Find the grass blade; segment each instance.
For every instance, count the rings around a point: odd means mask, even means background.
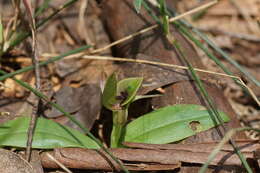
[[[182,27],[180,23],[176,22],[176,25],[182,33],[186,36],[192,41],[194,42],[194,44],[204,51],[205,54],[211,59],[220,67],[221,67],[223,71],[227,74],[231,76],[234,76],[232,72],[231,72],[219,61],[217,57],[216,57],[198,40],[185,28],[183,26]],[[231,77],[234,81],[244,89],[248,94],[252,96],[255,101],[259,104],[259,102],[257,98],[255,97],[254,99],[254,94],[248,89],[250,88],[245,87],[243,83],[240,82],[238,78]]]
[[[188,62],[182,49],[178,43],[176,39],[174,42],[173,42],[176,48],[179,52],[181,56],[180,56],[183,61],[188,65],[192,78],[196,81],[196,85],[197,85],[203,98],[207,101],[206,102],[209,107],[208,111],[211,116],[212,120],[220,123],[222,128],[223,128],[224,132],[226,132],[226,128],[223,126],[223,122],[224,122],[216,108],[216,106],[213,101],[210,97],[198,76],[197,76],[195,71],[191,64]],[[242,163],[248,172],[251,173],[252,171],[250,167],[242,153],[238,150],[236,145],[234,141],[231,139],[229,139],[230,143],[234,149],[234,150],[239,157]],[[221,133],[220,136],[221,134],[223,138],[223,136]]]
[[[251,81],[255,84],[255,85],[260,86],[260,82],[251,74],[246,70],[237,62],[219,47],[214,43],[204,34],[187,22],[185,20],[181,19],[180,21],[179,19],[179,25],[183,26],[184,29],[185,29],[184,27],[189,28],[197,35],[203,40],[214,50],[236,68],[243,74]],[[205,51],[206,48],[203,49],[201,48],[214,62],[222,68],[222,70],[226,72],[227,74],[232,75],[232,73],[217,59],[219,58],[212,58],[212,56],[209,56],[207,52],[209,52],[210,51]],[[203,44],[200,42],[189,33],[185,32],[185,35],[191,39],[198,47],[198,44],[202,44],[201,45]],[[168,10],[172,13],[171,14],[177,14],[171,9]],[[174,15],[170,15],[172,16]],[[195,41],[196,40],[198,41]]]
[[[225,52],[209,39],[208,38],[205,34],[201,33],[198,29],[195,28],[190,25],[190,27],[194,33],[198,35],[201,38],[211,47],[217,52],[225,59],[236,68],[243,74],[251,81],[256,85],[259,87],[260,86],[260,82],[251,74],[245,69],[237,62]],[[227,71],[227,69],[228,68],[224,67],[219,66],[225,71]],[[180,22],[184,25],[187,26],[184,22]],[[217,60],[219,61],[218,58]]]
[[[179,52],[181,56],[181,60],[182,59],[187,62],[185,63],[187,64],[193,79],[195,79],[197,85],[202,95],[206,100],[209,107],[210,107],[209,112],[213,121],[216,121],[216,117],[218,121],[223,124],[223,120],[221,119],[217,110],[216,111],[216,107],[209,96],[202,83],[198,77],[197,76],[194,69],[186,59],[181,48],[175,40],[173,38],[173,43]],[[247,170],[248,171],[249,171],[250,173],[251,169],[248,164],[241,152],[238,150],[233,140],[230,140],[230,143],[234,149],[236,153],[239,157],[241,161]],[[225,67],[223,70],[229,72],[229,73],[226,74],[233,74],[227,70]],[[213,57],[213,55],[207,51],[209,56]],[[217,63],[218,63],[223,66],[220,61],[214,61]],[[205,47],[201,44],[195,44],[198,46]],[[171,37],[170,33],[167,37]],[[226,129],[224,128],[226,127],[222,126],[224,130]],[[148,10],[149,13],[150,15],[150,11],[152,10]],[[195,39],[194,37],[190,37],[191,40],[191,38]],[[156,19],[155,17],[155,21],[159,21]],[[175,24],[178,24],[178,22],[175,22]],[[232,78],[235,80],[237,79]],[[144,6],[145,8],[147,7],[145,6]],[[154,17],[153,14],[152,17]],[[214,56],[213,60],[215,58]],[[249,92],[248,89],[247,91]],[[190,33],[189,35],[191,35]],[[169,41],[171,41],[170,39]],[[199,43],[198,41],[197,43]],[[206,50],[205,48],[204,50]],[[217,58],[215,59],[217,60]]]

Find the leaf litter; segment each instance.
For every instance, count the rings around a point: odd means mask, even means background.
[[[52,99],[66,108],[68,112],[72,113],[80,119],[84,119],[87,128],[96,127],[95,120],[99,121],[100,99],[99,95],[101,94],[99,87],[101,80],[105,80],[102,75],[108,76],[114,71],[118,71],[122,79],[128,77],[135,77],[139,74],[143,75],[146,87],[142,88],[139,93],[145,94],[152,91],[157,88],[163,87],[179,81],[188,81],[187,77],[182,75],[173,77],[168,69],[163,69],[147,65],[134,64],[114,64],[110,62],[90,60],[75,59],[71,60],[63,60],[49,66],[50,80],[54,86]],[[87,29],[79,30],[77,27],[79,20],[77,15],[74,15],[81,4],[79,2],[76,6],[70,8],[59,15],[60,21],[58,18],[52,21],[50,25],[41,29],[39,33],[39,48],[42,53],[61,53],[72,49],[83,43],[92,43],[96,49],[109,44],[109,37],[107,35],[100,19],[100,10],[95,2],[88,2],[89,6],[86,11],[88,20],[86,20]],[[257,60],[258,58],[259,47],[255,46],[256,43],[242,39],[242,41],[235,35],[241,33],[252,36],[252,33],[247,29],[245,19],[238,19],[232,23],[233,28],[224,24],[229,23],[233,16],[242,15],[236,10],[224,10],[229,8],[223,8],[231,5],[223,0],[215,7],[209,9],[203,18],[192,23],[202,29],[210,33],[215,33],[210,35],[212,38],[221,40],[219,45],[232,53],[233,57],[245,66],[252,73],[259,79],[258,71],[259,65]],[[225,89],[225,93],[234,109],[241,117],[241,122],[246,124],[253,125],[253,127],[259,127],[259,123],[255,123],[259,116],[259,111],[249,98],[238,88],[232,85],[232,81],[224,80]],[[50,110],[45,112],[45,117],[51,117],[62,124],[73,126],[69,121],[57,112]],[[254,6],[255,0],[244,4],[245,1],[237,1],[242,6],[246,5],[248,10],[247,13],[253,17],[259,15]],[[7,106],[15,108],[11,111],[12,117],[7,119],[12,119],[17,116],[17,111],[20,104],[9,106],[11,105],[3,103],[1,107],[1,112],[7,110]],[[9,95],[13,98],[5,97],[2,99],[16,99],[17,87],[16,83],[9,86]],[[213,70],[220,71],[208,59],[204,58],[203,60],[209,70]],[[253,87],[255,93],[259,96],[258,88],[249,82],[248,85]],[[177,162],[172,165],[168,165],[170,170],[179,166]],[[220,34],[214,32],[211,28],[215,28],[219,26]],[[23,57],[19,56],[14,60],[24,62]],[[20,97],[24,98],[29,94],[25,91]],[[26,78],[31,84],[34,80],[30,80],[22,74],[21,78]],[[111,55],[111,50],[109,50],[102,55]],[[217,25],[221,18],[223,26]],[[11,17],[10,13],[4,20],[5,21]],[[236,33],[232,36],[226,32],[233,32]],[[180,12],[187,7],[179,7]],[[56,3],[52,2],[54,7],[59,7]],[[155,169],[161,170],[160,164]],[[141,53],[137,58],[144,57]],[[233,69],[236,75],[240,73]],[[244,26],[239,28],[233,26],[237,26],[235,25]],[[162,73],[158,73],[158,69],[162,70]],[[133,149],[126,157],[130,156]],[[243,57],[249,57],[248,61]],[[1,118],[1,122],[7,120]],[[22,49],[26,45],[21,45]],[[223,44],[223,40],[228,40],[224,43]],[[154,166],[151,163],[150,167]],[[128,70],[130,66],[132,69]],[[72,153],[76,151],[71,150]],[[91,37],[88,39],[84,38]]]

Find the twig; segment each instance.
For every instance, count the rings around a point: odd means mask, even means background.
[[[219,142],[212,142],[210,143],[182,144],[152,144],[130,143],[124,143],[129,148],[115,148],[109,150],[119,159],[125,160],[124,161],[125,166],[131,170],[147,171],[149,170],[172,170],[181,166],[179,162],[202,164],[206,162],[208,157],[212,150],[217,146]],[[47,155],[47,153],[52,154],[51,155],[69,168],[87,169],[92,170],[107,170],[113,171],[109,162],[106,158],[99,153],[95,151],[90,149],[70,148],[61,148],[54,151],[46,151],[41,154],[41,158],[42,164],[44,168],[59,168]],[[211,163],[210,165],[214,165],[219,166],[221,161],[226,160],[221,166],[235,165],[240,166],[240,161],[234,154],[230,145],[225,144],[222,149]],[[249,159],[254,159],[253,152],[259,148],[259,144],[255,141],[237,141],[241,150],[246,156]],[[79,153],[78,155],[74,155],[71,153]],[[173,165],[169,169],[169,165]]]
[[[58,165],[61,167],[59,168],[61,168],[68,173],[72,173],[66,166],[53,157],[51,154],[47,153],[46,152],[46,156],[50,158],[52,160]]]
[[[85,24],[86,19],[85,17],[85,13],[87,9],[88,5],[88,0],[83,0],[81,3],[79,10],[78,20],[78,24],[79,23],[77,28],[78,32],[83,34],[83,36],[82,36],[84,39],[86,44],[88,44],[93,45],[93,44],[90,38],[87,33],[88,29]]]
[[[40,70],[38,57],[37,50],[36,31],[36,26],[35,21],[33,15],[33,10],[31,4],[32,3],[28,0],[23,0],[23,2],[27,10],[30,22],[30,27],[32,35],[32,61],[35,68],[34,73],[35,71],[35,86],[37,90],[40,90]],[[39,98],[35,96],[33,102],[33,110],[31,115],[31,119],[29,127],[27,136],[28,136],[27,142],[26,153],[26,160],[30,162],[32,144],[34,131],[35,129],[37,118],[38,108],[40,100]]]

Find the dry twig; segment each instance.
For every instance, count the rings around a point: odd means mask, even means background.
[[[36,26],[33,14],[33,10],[32,8],[31,1],[27,0],[23,0],[24,6],[25,6],[29,17],[31,33],[32,33],[32,61],[35,67],[35,86],[37,90],[40,90],[40,69],[38,60],[36,34]],[[31,119],[29,127],[27,136],[28,136],[27,142],[26,155],[26,160],[30,161],[31,154],[31,150],[33,138],[34,130],[36,125],[38,109],[39,104],[40,100],[39,98],[35,96],[33,100],[33,110],[31,115]]]

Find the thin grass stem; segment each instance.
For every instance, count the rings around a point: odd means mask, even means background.
[[[244,68],[225,52],[211,41],[206,35],[202,33],[198,30],[185,22],[182,22],[181,20],[180,24],[185,26],[191,28],[191,30],[201,38],[212,48],[231,64],[247,77],[247,78],[259,87],[260,86],[260,82],[251,74],[246,70]],[[228,74],[232,75],[232,74],[217,58],[212,56],[209,56],[219,67]],[[188,37],[198,46],[197,44],[202,44],[198,41],[199,40],[195,41],[195,38],[182,27],[182,29],[180,25],[180,27],[183,31],[184,34]],[[208,51],[203,51],[205,52],[210,52]],[[209,53],[205,53],[207,54]],[[191,38],[192,37],[194,38]]]

